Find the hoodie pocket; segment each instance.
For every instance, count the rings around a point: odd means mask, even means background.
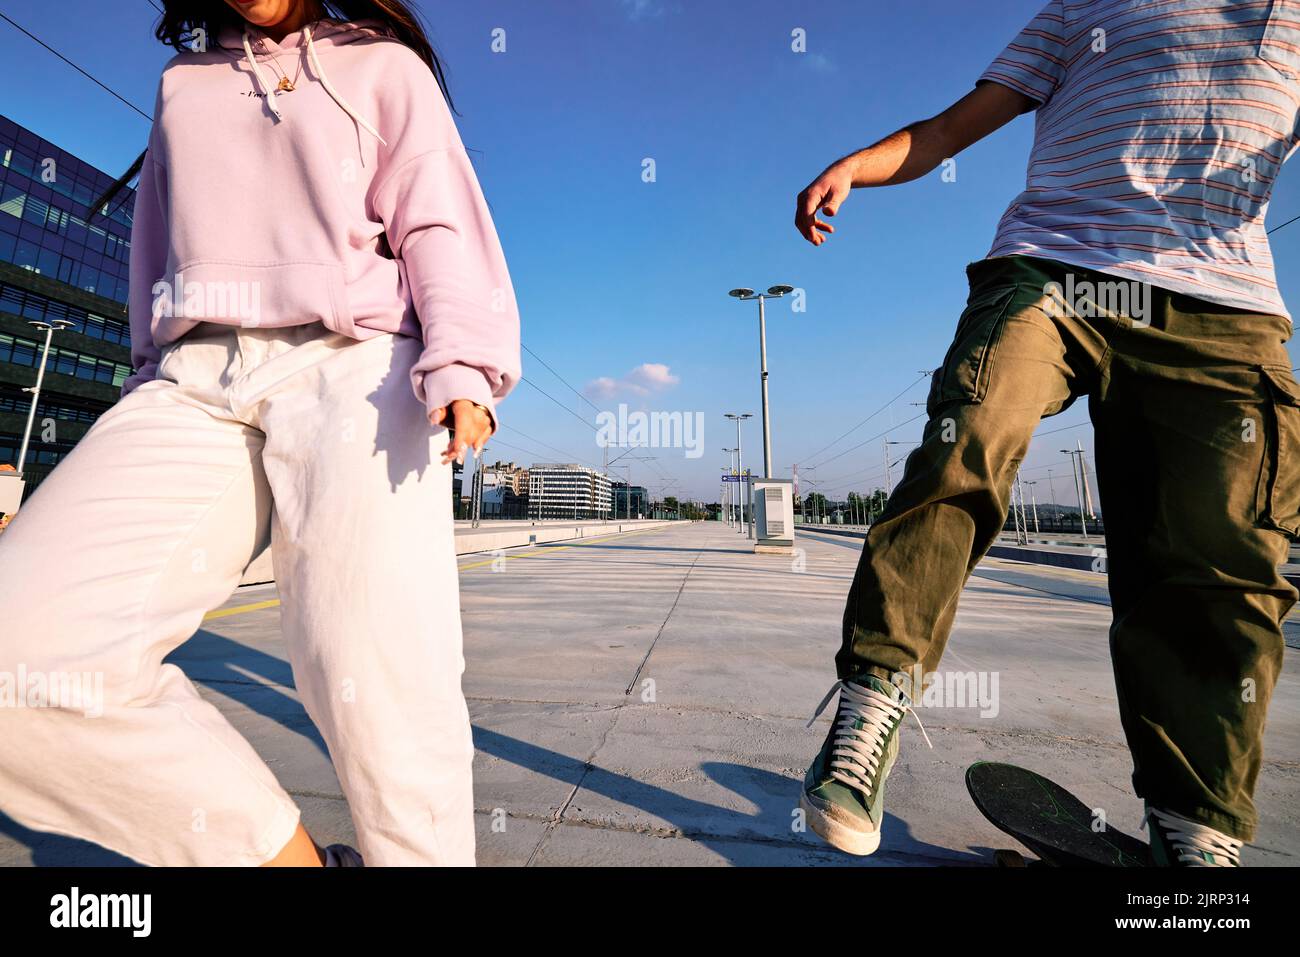
[[[173,285],[172,315],[186,319],[218,322],[246,327],[267,326],[275,327],[321,322],[329,329],[355,338],[353,319],[347,300],[346,285],[341,264],[327,261],[298,261],[263,263],[229,260],[202,259],[187,262],[177,269]]]

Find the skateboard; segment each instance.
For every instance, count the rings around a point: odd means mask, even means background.
[[[965,783],[976,806],[990,822],[1038,855],[1038,861],[1028,861],[1016,850],[999,850],[994,853],[997,866],[1015,867],[1041,864],[1054,867],[1131,867],[1150,866],[1149,848],[1144,842],[1107,825],[1097,830],[1092,810],[1063,787],[1044,777],[1026,769],[1004,763],[978,762],[968,767]]]

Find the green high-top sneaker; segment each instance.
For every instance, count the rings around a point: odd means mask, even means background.
[[[813,720],[821,714],[837,690],[841,694],[836,718],[818,755],[805,775],[800,805],[812,830],[833,846],[853,855],[869,855],[879,847],[884,809],[885,781],[899,753],[899,726],[912,704],[902,689],[870,675],[857,680],[846,679],[835,684],[819,706]]]
[[[1240,867],[1240,852],[1243,842],[1205,825],[1172,813],[1153,808],[1147,805],[1146,819],[1153,862],[1158,867]]]

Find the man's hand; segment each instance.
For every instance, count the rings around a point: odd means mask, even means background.
[[[795,223],[800,234],[816,247],[825,241],[824,233],[829,234],[834,232],[834,226],[816,217],[819,211],[827,217],[833,217],[853,186],[853,176],[847,160],[841,160],[828,168],[798,195]]]
[[[795,222],[798,233],[815,246],[822,244],[835,228],[816,217],[819,212],[832,218],[852,188],[894,185],[916,179],[1021,114],[1038,107],[1037,101],[1000,84],[986,81],[938,115],[904,127],[873,145],[834,163],[798,195]]]
[[[456,399],[447,407],[436,409],[430,416],[431,425],[444,425],[449,430],[449,444],[442,454],[442,464],[448,464],[454,461],[463,465],[466,452],[472,447],[477,457],[493,433],[492,417],[484,408],[467,399]]]

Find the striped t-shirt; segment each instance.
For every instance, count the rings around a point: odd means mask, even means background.
[[[1264,222],[1272,186],[1283,162],[1300,145],[1300,0],[1051,0],[979,79],[1003,84],[1040,102],[1025,188],[1001,219],[989,256],[1038,255],[1245,310],[1288,315],[1279,293]]]

